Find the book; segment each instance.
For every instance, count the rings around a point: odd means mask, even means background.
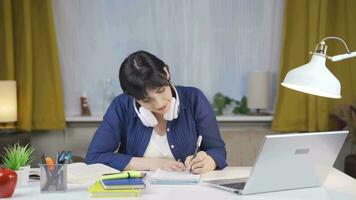
[[[140,196],[140,194],[141,190],[137,189],[121,190],[106,190],[104,189],[99,181],[96,181],[94,184],[88,187],[88,192],[89,192],[91,197],[136,197]]]
[[[120,179],[101,180],[100,181],[104,189],[108,190],[117,189],[143,189],[145,188],[145,184],[142,179],[143,178],[130,178],[124,179],[118,178]]]
[[[158,184],[177,185],[183,185],[198,184],[200,180],[200,175],[192,174],[187,171],[181,172],[172,172],[166,171],[159,169],[157,169],[152,175],[149,179],[152,184]]]
[[[72,163],[67,165],[67,182],[77,184],[92,183],[99,179],[103,175],[101,174],[110,173],[116,173],[120,172],[120,171],[103,164],[97,163],[88,165],[82,162],[78,162],[76,163]]]

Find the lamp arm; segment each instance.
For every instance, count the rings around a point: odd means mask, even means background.
[[[349,53],[351,53],[345,41],[342,39],[338,37],[332,36],[328,37],[327,37],[323,39],[322,39],[320,43],[323,44],[325,44],[325,41],[331,39],[335,39],[341,41],[344,45],[347,51],[347,53],[351,54]]]
[[[346,54],[342,54],[333,56],[328,56],[324,54],[327,58],[334,62],[346,59],[353,57],[356,57],[356,52],[350,52],[350,51],[345,41],[342,39],[338,37],[332,36],[324,38],[323,38],[319,44],[320,45],[317,45],[318,50],[322,50],[319,52],[326,52],[326,48],[325,41],[327,40],[334,39],[342,42],[345,47],[347,52]]]
[[[353,57],[356,57],[356,51],[354,52],[343,54],[337,55],[335,56],[329,57],[327,58],[334,62],[346,59]]]

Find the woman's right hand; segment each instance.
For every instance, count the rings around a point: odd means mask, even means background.
[[[151,158],[147,158],[148,163],[150,167],[150,170],[157,170],[158,168],[163,170],[170,171],[184,171],[186,170],[186,166],[181,162],[175,161],[177,160],[169,159]]]

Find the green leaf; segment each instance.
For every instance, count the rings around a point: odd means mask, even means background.
[[[6,169],[7,168],[13,170],[18,170],[23,166],[29,165],[33,160],[32,153],[33,155],[34,149],[34,148],[29,146],[28,144],[24,146],[22,146],[18,143],[14,144],[16,145],[6,147],[4,148],[5,152],[5,153],[2,157],[2,161]]]
[[[219,93],[218,93],[214,95],[213,105],[214,109],[216,115],[221,115],[223,112],[224,107],[225,109],[225,96],[223,94]]]

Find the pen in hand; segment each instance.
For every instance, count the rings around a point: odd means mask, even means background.
[[[200,134],[197,140],[195,152],[191,160],[191,161],[195,158],[196,158],[198,151],[201,145],[202,140],[202,136]],[[192,172],[192,168],[190,167],[192,167],[190,164],[189,170],[190,174]]]

